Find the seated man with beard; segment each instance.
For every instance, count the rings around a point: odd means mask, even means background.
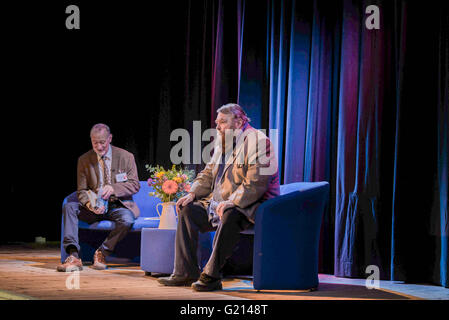
[[[279,182],[277,164],[269,138],[249,125],[250,120],[243,109],[238,104],[227,104],[217,110],[216,127],[219,137],[212,159],[198,175],[193,183],[189,194],[177,201],[178,223],[175,244],[175,257],[173,274],[167,278],[160,278],[159,283],[168,286],[190,286],[197,291],[209,291],[222,289],[221,271],[239,239],[241,232],[254,224],[256,210],[263,201],[279,195]],[[201,275],[197,259],[198,233],[216,230],[211,256]]]

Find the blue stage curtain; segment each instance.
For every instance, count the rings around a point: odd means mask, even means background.
[[[449,229],[449,219],[448,215],[449,193],[449,70],[449,16],[440,15],[440,26],[438,50],[439,57],[438,58],[438,102],[439,107],[437,116],[438,120],[437,132],[438,140],[438,149],[437,158],[438,164],[435,189],[434,193],[435,197],[432,212],[433,227],[432,232],[435,236],[437,250],[434,262],[434,269],[432,273],[434,283],[440,283],[446,287],[449,287],[449,245],[448,241]]]
[[[378,265],[382,279],[413,281],[428,281],[447,286],[447,152],[447,100],[447,17],[431,18],[438,10],[422,10],[406,1],[266,1],[266,5],[248,0],[244,3],[245,10],[240,72],[239,102],[254,115],[255,125],[267,129],[278,129],[270,135],[276,146],[282,183],[326,180],[331,182],[331,193],[321,235],[321,271],[345,277],[366,277],[368,265]],[[365,8],[372,3],[381,8],[380,30],[368,30],[365,26]],[[416,39],[416,28],[423,28],[427,37]],[[416,69],[425,77],[419,84]],[[413,161],[418,153],[422,163]],[[412,127],[418,126],[423,129],[413,131]],[[418,56],[415,50],[424,51]],[[260,36],[265,29],[265,37]]]
[[[426,8],[410,1],[366,0],[264,0],[190,1],[186,28],[189,36],[186,42],[186,102],[184,108],[192,108],[194,117],[199,111],[192,106],[209,106],[211,127],[216,116],[216,109],[227,102],[238,102],[246,109],[255,127],[267,130],[276,148],[282,183],[328,180],[331,190],[321,232],[320,255],[320,271],[338,276],[367,278],[366,268],[370,265],[378,265],[381,279],[436,283],[447,287],[448,175],[448,20],[439,4]],[[380,7],[380,30],[370,30],[365,27],[366,9],[370,4]]]

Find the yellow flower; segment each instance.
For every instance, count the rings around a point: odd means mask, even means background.
[[[156,173],[156,177],[160,179],[161,178],[165,175],[165,172],[163,171]]]
[[[180,183],[184,180],[180,177],[174,177],[172,180],[179,184]]]

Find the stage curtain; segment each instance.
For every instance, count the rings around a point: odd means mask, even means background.
[[[328,180],[332,187],[321,233],[320,256],[320,271],[344,277],[367,277],[366,268],[370,265],[378,265],[381,279],[427,282],[448,286],[447,274],[448,124],[448,48],[447,19],[437,8],[426,9],[409,1],[243,1],[215,1],[214,55],[211,103],[211,122],[217,108],[223,103],[237,101],[248,110],[254,126],[267,130],[276,147],[282,183]],[[380,8],[380,29],[368,30],[364,24],[369,15],[364,9],[373,4]]]
[[[79,93],[64,101],[66,110],[72,110],[70,124],[62,121],[60,127],[71,134],[70,145],[66,172],[73,172],[77,157],[90,148],[88,137],[80,144],[80,132],[88,132],[94,122],[107,122],[113,130],[115,144],[132,152],[135,156],[141,180],[149,178],[143,166],[148,163],[170,166],[170,149],[177,141],[169,141],[173,129],[183,128],[191,132],[190,167],[199,172],[204,164],[194,164],[194,121],[201,121],[201,131],[215,126],[216,110],[225,103],[238,102],[247,110],[254,127],[266,130],[276,147],[281,183],[327,180],[330,184],[330,193],[321,231],[319,271],[345,277],[367,278],[366,268],[370,265],[378,265],[381,279],[435,283],[448,287],[448,100],[448,18],[440,4],[422,5],[414,1],[364,0],[187,0],[150,3],[151,10],[121,9],[130,17],[136,17],[126,25],[105,34],[102,29],[86,43],[84,38],[64,40],[55,56],[74,51],[76,57],[84,57],[95,64],[94,69],[73,58],[83,77],[75,85]],[[365,11],[370,4],[380,7],[380,29],[367,30],[365,23],[369,15]],[[61,199],[74,190],[76,176],[72,174],[66,188],[62,188],[56,199]],[[45,63],[36,62],[44,53],[35,56],[31,70],[36,74],[46,73]],[[120,106],[120,112],[112,112],[105,116],[100,106]],[[55,225],[54,230],[58,230],[60,204],[55,200]],[[64,68],[53,72],[55,79],[64,79]],[[82,98],[86,92],[93,97],[87,102]],[[128,116],[126,108],[139,111]],[[119,46],[125,54],[114,54]],[[17,199],[21,199],[22,193],[13,191]]]

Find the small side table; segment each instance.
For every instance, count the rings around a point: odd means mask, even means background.
[[[152,228],[142,228],[141,235],[141,256],[140,263],[141,269],[147,273],[151,273],[172,274],[174,267],[175,243],[176,230]],[[209,232],[204,233],[200,233],[198,241],[198,251],[197,255],[199,264],[201,269],[206,265],[212,251],[213,233]]]
[[[141,232],[141,269],[146,272],[153,273],[171,274],[174,267],[174,250],[176,230],[152,228],[143,228]]]

